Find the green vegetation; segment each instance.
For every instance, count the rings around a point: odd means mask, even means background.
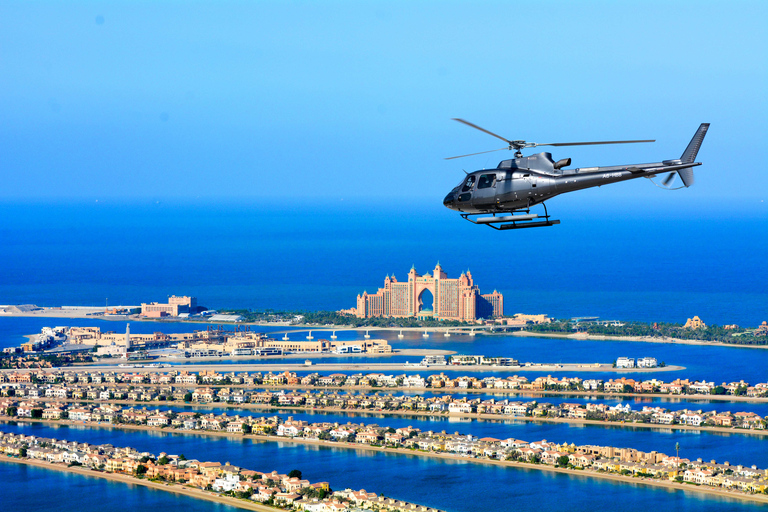
[[[310,499],[315,498],[322,500],[331,495],[333,491],[323,489],[321,488],[305,487],[297,491],[298,493],[306,498]]]
[[[768,345],[768,336],[762,335],[755,336],[752,330],[742,328],[730,329],[715,325],[710,325],[705,328],[699,329],[684,328],[682,324],[662,323],[624,322],[619,325],[605,325],[593,323],[585,323],[577,324],[567,320],[558,320],[547,324],[527,325],[524,330],[531,332],[556,333],[570,334],[576,332],[599,335],[614,336],[630,336],[659,338],[666,337],[687,340],[708,341],[744,345]]]
[[[0,369],[35,368],[46,368],[66,366],[76,363],[86,363],[93,362],[92,354],[89,352],[78,352],[80,353],[55,355],[49,354],[30,353],[12,354],[0,354]]]
[[[351,315],[346,315],[331,311],[293,311],[233,309],[231,310],[218,310],[223,314],[232,314],[242,316],[245,322],[257,323],[264,322],[288,322],[322,326],[330,324],[335,325],[357,327],[401,327],[405,328],[458,326],[475,325],[467,322],[451,321],[441,321],[432,319],[398,318],[383,317],[379,318],[358,318]],[[304,317],[298,322],[297,317]]]

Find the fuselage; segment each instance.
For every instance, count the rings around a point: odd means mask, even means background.
[[[514,211],[538,204],[563,193],[654,175],[661,172],[669,172],[669,166],[680,161],[672,161],[642,164],[567,169],[557,168],[549,153],[543,153],[502,161],[497,168],[469,173],[445,198],[443,202],[446,207],[465,213],[497,213]]]

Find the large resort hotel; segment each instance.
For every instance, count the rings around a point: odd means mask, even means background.
[[[362,318],[385,317],[403,317],[433,318],[439,320],[474,321],[481,318],[503,317],[503,295],[495,290],[490,294],[481,294],[469,271],[463,272],[459,278],[449,279],[438,262],[432,274],[419,275],[413,267],[409,271],[407,281],[399,282],[394,275],[385,277],[383,288],[379,288],[376,294],[363,293],[357,296],[357,307],[342,312]]]

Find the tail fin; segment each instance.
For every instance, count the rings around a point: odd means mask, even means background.
[[[696,132],[680,159],[684,163],[693,163],[695,159],[710,125],[709,123],[702,123]],[[687,168],[677,171],[686,188],[694,184],[694,176],[692,168]]]
[[[710,125],[709,123],[702,123],[696,132],[680,159],[684,163],[693,163],[700,148],[704,138]]]

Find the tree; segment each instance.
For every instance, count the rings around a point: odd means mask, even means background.
[[[557,462],[558,466],[565,467],[569,464],[570,460],[568,455],[563,455],[557,458]]]
[[[166,455],[162,455],[158,460],[158,464],[161,465],[165,465],[169,463],[170,461]]]
[[[192,393],[188,391],[184,396],[183,399],[186,402],[191,402],[193,399],[193,397]]]
[[[301,479],[302,477],[302,473],[301,471],[297,469],[293,469],[288,473],[288,477],[291,478],[296,478]]]
[[[31,412],[31,417],[34,418],[38,419],[42,418],[43,409],[32,409]]]
[[[182,461],[186,461],[187,459],[186,457],[183,453],[179,455],[178,460]]]
[[[679,452],[680,446],[679,442],[676,442],[675,446],[676,452],[676,456],[679,460]]]
[[[251,434],[252,432],[252,428],[250,424],[244,423],[242,427],[243,433],[246,434]]]
[[[19,453],[20,457],[27,457],[27,447],[23,446],[24,447],[19,448]]]
[[[136,469],[135,472],[136,476],[143,476],[147,471],[147,467],[142,464],[139,464]]]

